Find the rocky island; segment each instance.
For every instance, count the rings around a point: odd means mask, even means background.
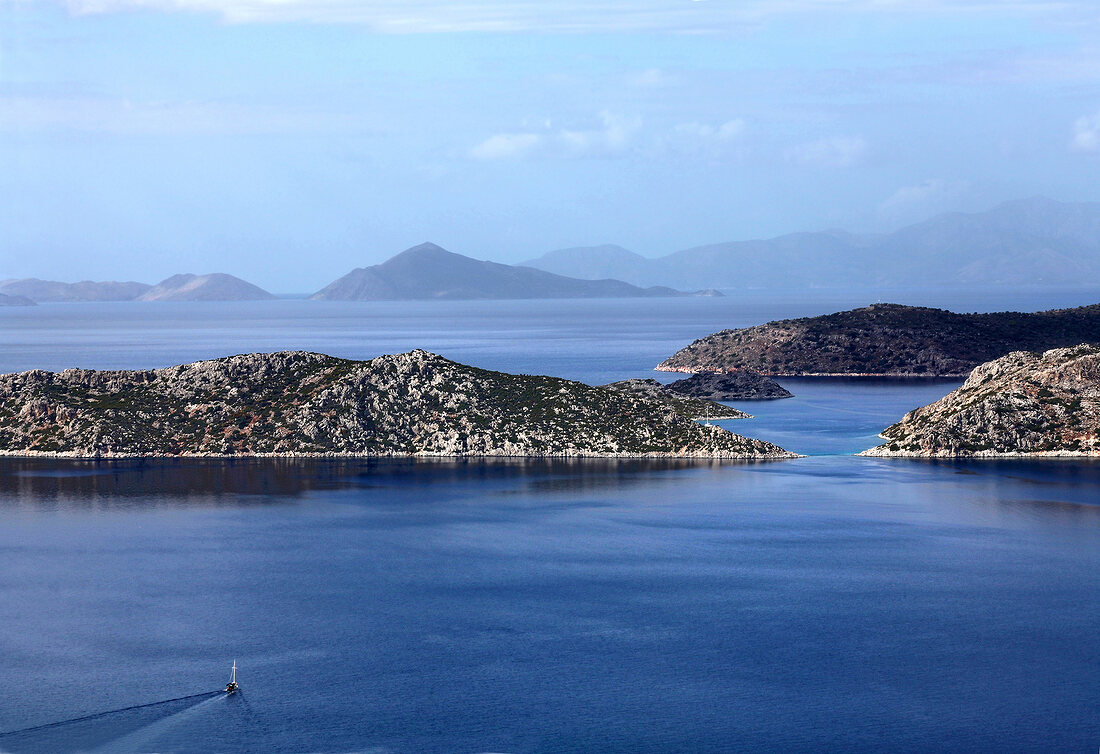
[[[724,372],[699,372],[690,377],[674,381],[667,386],[670,391],[677,394],[716,401],[727,400],[767,400],[793,397],[793,394],[770,378],[755,372],[748,371]]]
[[[664,385],[653,379],[628,379],[603,386],[641,397],[665,403],[671,408],[687,418],[696,419],[725,420],[753,418],[749,414],[712,400],[689,397],[671,390],[670,386]]]
[[[684,372],[728,372],[747,370],[773,376],[965,377],[975,366],[1017,350],[1040,351],[1100,340],[1100,305],[1032,313],[1005,312],[981,314],[961,314],[939,309],[888,304],[877,304],[864,308],[816,317],[784,320],[742,329],[725,330],[695,341],[658,365],[656,370]]]
[[[881,432],[887,442],[860,455],[887,457],[997,457],[1022,455],[1100,456],[1100,346],[1083,345],[1051,350],[1044,353],[1014,352],[977,367],[961,387],[933,404],[911,411],[900,421]]]
[[[57,373],[38,370],[0,376],[0,453],[8,455],[121,456],[256,456],[260,455],[439,456],[659,456],[770,459],[795,457],[777,446],[697,423],[668,402],[552,377],[515,375],[469,367],[421,350],[358,362],[306,351],[241,355],[155,370],[103,371],[72,369]]]

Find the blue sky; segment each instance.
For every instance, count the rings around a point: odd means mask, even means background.
[[[694,245],[830,227],[882,231],[947,210],[981,210],[1006,199],[1041,194],[1064,200],[1100,200],[1100,4],[1078,0],[640,0],[636,2],[393,0],[0,0],[0,225],[3,229],[1,277],[157,280],[176,272],[230,271],[277,292],[313,291],[353,267],[374,263],[425,239],[479,258],[517,261],[563,246],[618,243],[651,256]]]

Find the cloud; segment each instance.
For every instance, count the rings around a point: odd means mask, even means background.
[[[563,157],[606,157],[619,155],[628,151],[641,124],[638,120],[626,119],[606,111],[599,115],[599,126],[586,129],[553,129],[548,125],[544,131],[515,132],[494,134],[471,148],[468,153],[473,159],[486,160],[514,159],[538,154]]]
[[[747,126],[745,119],[733,119],[716,126],[696,122],[682,123],[675,126],[674,130],[677,134],[705,141],[729,141],[740,137],[744,132]]]
[[[488,160],[504,159],[519,157],[532,151],[543,143],[543,136],[535,133],[504,133],[493,135],[471,149],[469,155],[477,159]]]
[[[1071,148],[1076,151],[1085,152],[1100,152],[1100,111],[1095,114],[1078,118],[1073,125],[1073,136],[1071,142]]]
[[[862,161],[867,149],[866,141],[860,136],[853,137],[829,137],[796,145],[786,150],[785,155],[788,160],[795,163],[813,167],[834,167],[839,168],[850,167]]]
[[[879,204],[880,213],[890,216],[907,214],[915,212],[925,213],[952,202],[969,187],[968,183],[961,181],[950,181],[938,178],[932,178],[913,185],[900,187],[890,196]]]
[[[135,10],[208,13],[234,23],[271,22],[345,23],[362,25],[383,33],[418,33],[471,31],[494,32],[534,31],[543,32],[584,32],[667,31],[701,33],[758,24],[771,18],[810,13],[912,13],[1031,14],[1038,18],[1064,17],[1074,21],[1096,19],[1098,13],[1091,0],[728,0],[724,2],[688,2],[684,0],[634,0],[629,4],[614,0],[325,0],[0,0],[4,2],[59,2],[75,14],[96,14]]]
[[[658,68],[650,68],[633,75],[629,77],[628,81],[633,86],[641,88],[663,88],[672,86],[678,83],[678,78]]]

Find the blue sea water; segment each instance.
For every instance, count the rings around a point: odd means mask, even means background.
[[[1091,751],[1100,744],[1100,643],[1096,639],[1100,585],[1100,464],[1083,461],[928,462],[853,458],[906,410],[938,398],[957,383],[789,379],[794,400],[737,403],[757,418],[722,424],[809,455],[800,460],[766,463],[646,461],[64,461],[0,458],[0,751],[607,752],[846,751]],[[829,297],[616,301],[341,304],[295,301],[205,305],[56,305],[0,312],[0,369],[155,366],[242,351],[305,348],[359,358],[421,346],[481,366],[602,382],[636,376],[675,377],[648,371],[666,354],[715,329],[863,304],[839,294]],[[961,309],[1037,308],[1090,302],[1033,296],[1024,301],[930,293],[921,301]],[[216,694],[234,658],[240,667],[241,694]]]

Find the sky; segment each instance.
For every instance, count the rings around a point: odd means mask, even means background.
[[[651,257],[702,244],[822,229],[885,231],[946,211],[979,211],[1010,199],[1039,195],[1067,201],[1100,201],[1100,3],[1091,0],[272,0],[0,0],[0,278],[159,280],[177,272],[229,272],[279,293],[314,291],[353,268],[373,264],[424,240],[478,258],[517,262],[556,248],[615,243]]]

